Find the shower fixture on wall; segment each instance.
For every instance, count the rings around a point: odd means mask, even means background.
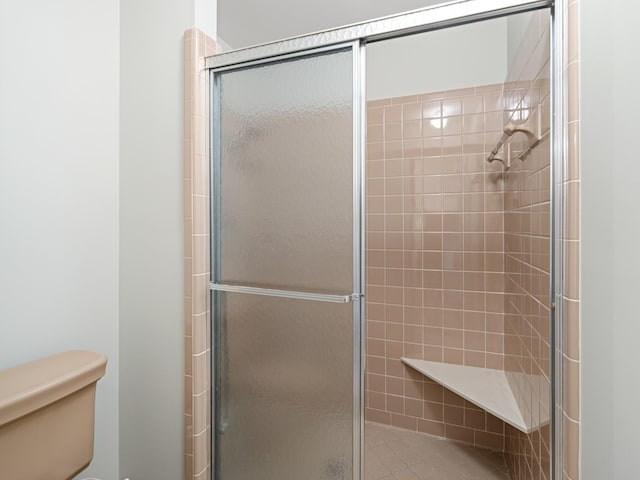
[[[514,123],[510,122],[504,127],[503,134],[487,158],[488,164],[497,161],[503,163],[505,171],[510,168],[513,160],[519,160],[523,161],[542,140],[549,131],[542,133],[542,115],[538,114],[537,119],[536,132],[522,126],[516,126]],[[511,143],[506,143],[515,133],[521,133],[525,135],[527,142],[527,146],[519,153],[512,156]],[[503,159],[497,156],[502,148]],[[539,105],[538,111],[542,110]]]

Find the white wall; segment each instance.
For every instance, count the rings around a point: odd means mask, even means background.
[[[42,2],[0,1],[0,261],[0,369],[64,350],[78,347],[103,352],[110,358],[106,377],[98,385],[95,456],[90,468],[80,476],[114,480],[125,475],[135,479],[174,480],[181,477],[183,464],[183,342],[182,199],[183,31],[195,25],[215,35],[215,1],[143,0],[121,2],[114,0]]]
[[[507,73],[507,19],[497,19],[448,29],[373,43],[367,46],[367,98],[371,100],[485,85],[503,83]]]
[[[216,0],[192,0],[194,3],[194,16],[192,26],[194,26],[202,31],[211,38],[216,39],[217,35],[217,9],[218,5]]]
[[[638,300],[640,261],[640,198],[638,186],[640,179],[640,163],[638,159],[638,112],[640,97],[637,81],[640,76],[637,47],[640,40],[637,28],[637,19],[640,15],[640,4],[623,0],[612,0],[605,5],[597,2],[581,2],[581,168],[582,181],[581,324],[582,390],[581,479],[589,480],[637,478],[640,423],[637,408],[640,396],[640,376],[638,372],[640,336],[640,311]]]
[[[69,349],[88,349],[106,354],[109,360],[106,376],[98,383],[94,461],[86,474],[110,480],[118,476],[118,274],[118,138],[119,2],[115,0],[72,0],[46,1],[2,0],[0,8],[0,369]]]
[[[534,12],[528,12],[516,15],[511,15],[507,17],[507,61],[508,65],[511,65],[517,53],[521,43],[526,33],[532,19],[536,13]]]
[[[184,358],[183,279],[183,32],[194,25],[195,5],[193,1],[173,0],[129,0],[121,3],[121,49],[120,250],[120,340],[121,360],[120,421],[121,436],[120,451],[121,476],[137,480],[175,480],[182,477],[183,467]]]
[[[445,3],[441,0],[326,0],[319,2],[292,0],[263,1],[259,0],[218,0],[218,15],[219,19],[218,32],[234,49],[242,48],[261,43],[270,42],[363,21],[438,4]]]

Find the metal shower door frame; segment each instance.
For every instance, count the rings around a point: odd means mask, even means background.
[[[363,478],[362,466],[364,457],[362,445],[364,432],[364,337],[363,333],[364,319],[364,224],[364,194],[365,96],[364,92],[365,50],[363,42],[357,40],[332,45],[306,49],[283,55],[267,57],[239,64],[229,65],[210,69],[210,178],[211,206],[210,210],[211,240],[211,309],[213,349],[212,364],[217,363],[217,352],[221,351],[214,318],[219,318],[220,313],[213,310],[220,307],[219,292],[227,292],[343,304],[352,302],[353,308],[352,318],[353,352],[353,400],[352,405],[353,425],[352,470],[354,479]],[[219,79],[221,73],[316,56],[328,53],[350,51],[352,56],[352,129],[353,133],[352,148],[352,236],[353,240],[352,293],[345,295],[335,295],[221,284],[221,197],[221,155],[219,142],[221,121],[220,99],[221,91]],[[212,371],[215,376],[215,391],[212,395],[212,419],[217,420],[215,404],[218,398],[219,373],[213,364]],[[216,462],[216,428],[212,428],[212,463]]]
[[[352,43],[354,50],[354,105],[359,102],[358,108],[354,108],[354,212],[354,233],[358,222],[359,234],[354,236],[354,278],[360,281],[357,290],[354,282],[354,345],[354,384],[354,480],[363,480],[364,374],[364,250],[364,178],[365,174],[364,147],[366,140],[365,123],[365,44],[373,42],[462,25],[545,8],[550,8],[552,23],[552,35],[551,44],[552,68],[551,177],[551,270],[550,301],[552,307],[550,316],[552,377],[551,382],[551,470],[552,480],[561,480],[563,473],[563,457],[564,443],[562,423],[563,413],[563,357],[562,353],[564,266],[562,243],[564,236],[564,213],[565,203],[562,191],[566,170],[565,165],[567,157],[566,104],[567,77],[564,68],[566,49],[566,11],[569,0],[458,0],[408,12],[311,34],[227,52],[205,58],[205,69],[210,70],[210,119],[216,119],[215,96],[215,73],[334,49]],[[216,157],[214,145],[216,121],[210,123],[211,154],[211,187],[216,182],[215,173]],[[219,276],[216,251],[212,250],[211,260],[212,284]],[[212,231],[216,204],[212,189]]]

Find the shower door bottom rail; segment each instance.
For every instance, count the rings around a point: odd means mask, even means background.
[[[222,284],[211,282],[209,286],[211,291],[215,291],[259,295],[265,296],[285,298],[343,304],[358,300],[363,296],[356,293],[345,295],[323,294],[307,292],[293,291],[252,287],[246,286]]]

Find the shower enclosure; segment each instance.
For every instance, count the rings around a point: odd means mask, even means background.
[[[365,391],[367,396],[367,415],[379,415],[369,408],[377,388],[365,384],[365,360],[379,354],[367,350],[376,322],[365,321],[365,295],[368,309],[388,303],[368,277],[376,263],[365,240],[378,217],[368,215],[365,166],[372,168],[372,131],[395,127],[373,117],[393,103],[366,103],[365,54],[369,43],[550,7],[553,2],[517,0],[466,0],[312,35],[208,57],[205,64],[210,73],[211,309],[213,394],[212,399],[212,472],[216,480],[364,480]],[[561,234],[556,227],[548,232],[546,265],[539,266],[549,281],[533,279],[536,298],[547,298],[538,320],[540,328],[547,331],[549,348],[535,351],[546,381],[532,370],[499,374],[508,367],[492,356],[488,348],[468,362],[453,349],[438,356],[424,349],[398,355],[382,369],[401,368],[400,379],[407,373],[469,402],[471,415],[480,412],[511,426],[515,443],[531,434],[552,456],[540,461],[549,478],[560,479],[562,446],[556,414],[561,402],[558,367],[561,308],[555,305],[562,262],[552,247]],[[507,147],[483,150],[507,164],[529,154],[539,144],[554,152],[553,161],[561,159],[562,131],[556,118],[562,114],[561,73],[556,69],[548,108],[556,114],[554,125],[506,125],[500,144],[525,131],[513,157]],[[551,397],[547,407],[523,414],[516,405],[525,396]],[[506,409],[500,398],[476,391],[486,389],[486,381],[495,382],[489,390],[517,390]],[[538,220],[559,226],[561,199],[552,197],[554,218],[542,213]],[[561,167],[552,162],[547,194],[561,178]],[[423,118],[442,131],[445,119],[441,110]],[[554,13],[554,52],[559,52],[560,14]],[[483,431],[490,439],[491,429],[483,419]],[[431,140],[420,137],[421,152]],[[429,233],[420,220],[415,230]],[[511,206],[516,219],[522,204]],[[505,252],[497,247],[491,259]],[[439,281],[439,295],[448,287]],[[495,298],[489,291],[481,302]],[[372,192],[384,201],[385,192]],[[468,301],[479,302],[475,291]],[[495,92],[487,87],[483,92],[490,96]],[[504,190],[517,188],[513,181]]]

